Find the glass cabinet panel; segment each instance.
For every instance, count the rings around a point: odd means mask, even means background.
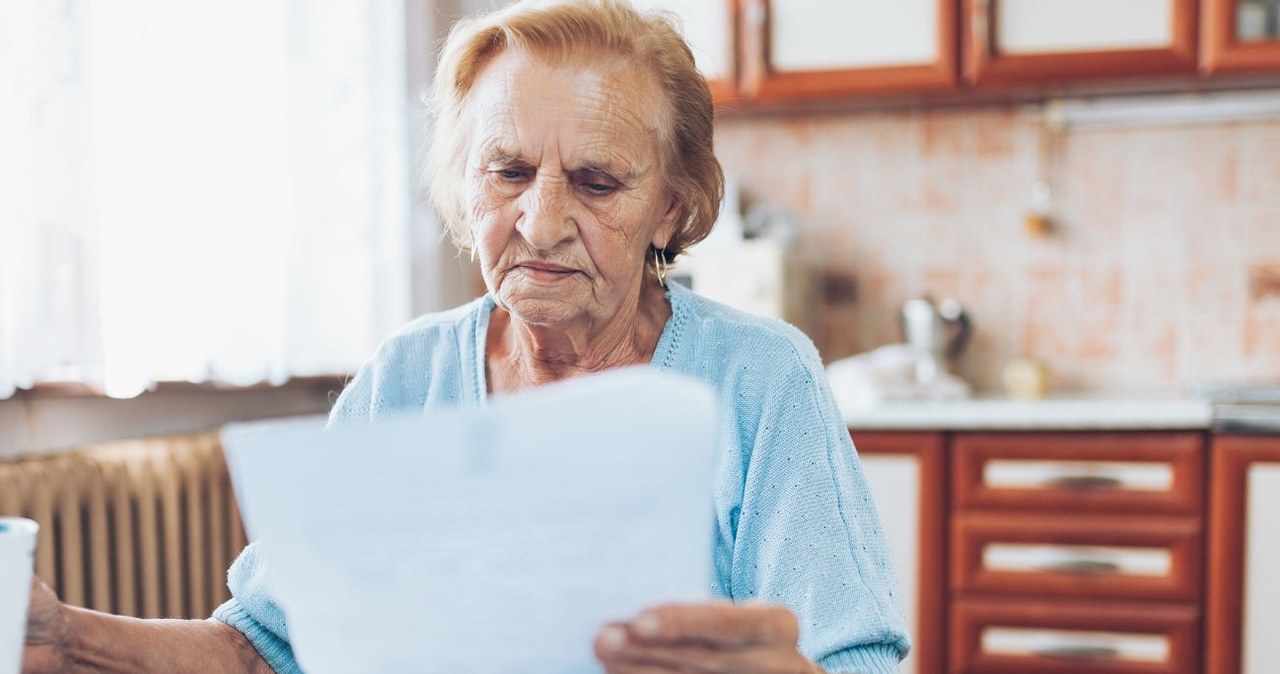
[[[771,65],[778,71],[805,71],[842,69],[872,66],[892,66],[929,64],[938,60],[938,3],[934,0],[897,0],[888,3],[878,0],[846,0],[836,3],[825,0],[786,0],[772,3],[770,29]]]
[[[1112,51],[1168,47],[1174,40],[1173,5],[1167,0],[1126,0],[1120,3],[1113,0],[1001,0],[993,16],[998,50],[1006,54],[1064,53],[1092,51]]]
[[[1280,0],[1200,0],[1202,37],[1200,55],[1201,72],[1208,74],[1247,72],[1260,73],[1280,73]]]
[[[1235,9],[1235,21],[1236,37],[1238,41],[1243,42],[1274,40],[1280,40],[1280,0],[1239,0]]]

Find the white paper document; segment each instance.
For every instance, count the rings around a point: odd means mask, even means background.
[[[666,601],[695,601],[708,597],[711,576],[712,492],[717,426],[713,392],[703,384],[647,369],[631,369],[582,378],[490,402],[487,408],[438,412],[369,425],[322,430],[316,421],[229,426],[222,436],[236,492],[250,536],[259,540],[269,571],[268,585],[285,612],[294,653],[307,674],[500,674],[584,674],[602,671],[592,653],[592,642],[604,622],[631,618],[638,610]]]

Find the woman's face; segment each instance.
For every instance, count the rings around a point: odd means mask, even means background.
[[[509,50],[487,65],[473,86],[469,111],[472,127],[467,163],[466,190],[483,277],[497,304],[529,324],[564,324],[571,321],[603,322],[639,302],[649,244],[665,247],[672,234],[679,207],[664,185],[657,133],[661,93],[639,70],[595,65],[554,65],[521,51]]]

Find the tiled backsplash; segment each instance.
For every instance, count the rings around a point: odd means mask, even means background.
[[[1001,369],[1010,358],[1024,354],[1040,358],[1051,368],[1056,391],[1176,393],[1201,381],[1280,379],[1280,119],[1223,123],[1068,126],[1048,144],[1036,106],[720,119],[717,147],[727,172],[737,177],[749,201],[790,208],[801,220],[800,252],[819,273],[856,278],[856,292],[819,296],[822,308],[812,334],[827,361],[899,340],[898,310],[904,300],[925,293],[958,299],[968,308],[977,329],[958,370],[982,391],[998,392]],[[1053,188],[1053,232],[1045,238],[1030,235],[1023,221],[1031,202],[1031,185],[1047,169]]]

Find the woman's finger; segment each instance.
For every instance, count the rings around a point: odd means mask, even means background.
[[[666,646],[628,642],[620,646],[597,653],[606,667],[635,667],[670,673],[693,674],[793,674],[810,671],[811,663],[794,649],[779,645],[763,648],[727,649],[695,645]]]
[[[609,671],[611,666],[641,667],[669,673],[706,674],[729,671],[727,655],[738,651],[727,651],[699,645],[667,646],[641,643],[628,639],[623,631],[616,633],[603,633],[596,645],[596,655]]]
[[[666,605],[644,611],[628,625],[627,633],[631,640],[644,644],[700,644],[721,648],[746,648],[763,645],[778,644],[793,648],[799,639],[798,625],[792,613],[784,607],[769,605],[738,605],[726,603],[708,603],[685,605]]]

